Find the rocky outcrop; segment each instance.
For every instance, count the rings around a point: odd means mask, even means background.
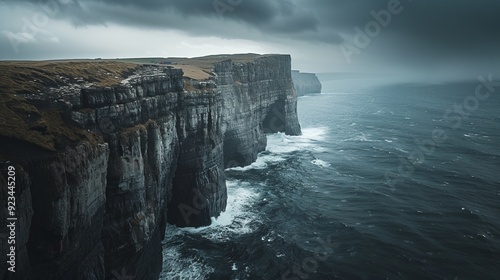
[[[200,82],[198,87],[185,89],[181,70],[157,66],[143,66],[117,86],[109,87],[88,86],[53,89],[43,97],[9,99],[4,108],[21,119],[33,121],[29,135],[40,133],[21,142],[23,135],[5,134],[16,136],[16,141],[0,135],[0,155],[2,172],[0,181],[4,186],[7,180],[5,169],[13,165],[17,171],[16,195],[18,224],[16,240],[18,273],[7,272],[6,263],[7,248],[2,245],[0,271],[4,279],[111,279],[128,275],[140,279],[157,279],[162,266],[161,243],[167,222],[180,226],[206,226],[225,209],[227,199],[224,169],[231,166],[242,166],[251,163],[266,146],[265,134],[280,131],[294,135],[301,134],[296,113],[296,98],[291,79],[290,57],[286,55],[257,56],[251,61],[235,63],[230,59],[214,62],[212,80]],[[3,187],[0,193],[3,202],[8,195]],[[5,227],[0,230],[2,236],[7,234]],[[6,221],[5,208],[0,217]]]
[[[296,91],[299,96],[307,95],[308,94],[321,93],[322,87],[321,83],[317,77],[314,73],[303,73],[296,70],[292,70],[292,77],[294,85]]]
[[[223,122],[225,167],[248,165],[256,159],[257,153],[264,150],[266,145],[265,133],[284,132],[291,135],[301,134],[296,113],[296,96],[293,90],[290,72],[290,57],[285,55],[277,56],[259,59],[249,63],[236,64],[226,61],[216,64],[214,68],[217,75],[217,83],[223,98],[224,108]]]

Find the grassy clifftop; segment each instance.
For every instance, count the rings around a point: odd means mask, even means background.
[[[165,58],[140,58],[120,59],[120,61],[124,61],[132,63],[149,64],[166,64],[174,68],[182,69],[184,73],[184,77],[199,80],[205,80],[213,76],[212,69],[214,64],[229,59],[236,63],[245,63],[254,61],[258,58],[268,56],[259,54],[247,53],[249,54],[224,54],[190,58],[171,57]]]
[[[167,65],[171,67],[183,69],[184,77],[200,80],[208,79],[212,75],[212,68],[215,63],[229,59],[236,63],[244,63],[253,61],[258,58],[266,56],[257,54],[235,54],[233,55],[213,55],[201,57],[189,58],[138,58],[103,60],[81,60],[37,61],[0,61],[0,93],[19,94],[33,94],[48,87],[57,87],[74,83],[92,83],[97,86],[111,86],[116,85],[139,68],[143,64]]]
[[[2,149],[4,154],[8,154],[10,149],[15,148],[22,150],[27,146],[32,147],[37,147],[47,151],[56,151],[58,147],[81,140],[98,141],[96,136],[64,120],[61,111],[53,108],[42,109],[35,106],[23,96],[27,94],[33,94],[43,96],[45,91],[49,88],[55,88],[66,85],[84,83],[91,83],[97,86],[110,86],[117,85],[140,66],[136,64],[112,61],[18,61],[0,62],[0,136],[7,144]]]
[[[83,140],[90,141],[100,141],[98,136],[81,128],[64,118],[62,111],[54,106],[47,106],[39,107],[40,103],[33,103],[32,98],[44,100],[50,88],[57,88],[65,86],[80,85],[109,86],[119,85],[121,81],[137,71],[144,64],[183,69],[185,78],[199,80],[209,79],[213,76],[212,69],[215,63],[229,59],[237,63],[247,63],[266,55],[250,54],[239,54],[237,55],[215,55],[193,58],[139,58],[104,60],[99,59],[46,61],[0,61],[0,142],[7,143],[0,148],[0,159],[11,150],[23,150],[27,145],[31,148],[53,151],[68,144]]]
[[[57,150],[69,144],[78,142],[84,140],[94,143],[101,142],[100,138],[96,135],[78,127],[64,120],[62,111],[54,109],[43,110],[36,107],[27,100],[22,97],[8,94],[0,94],[0,142],[4,143],[0,146],[0,161],[6,156],[10,155],[16,158],[30,156],[32,152],[38,149],[49,152]]]
[[[118,84],[140,66],[136,64],[114,61],[100,61],[86,60],[78,61],[6,61],[0,62],[0,93],[32,94],[42,90],[48,87],[56,87],[73,83],[93,83],[98,86],[110,86]]]

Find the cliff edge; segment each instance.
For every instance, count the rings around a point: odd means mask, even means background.
[[[122,61],[2,62],[0,66],[5,74],[0,79],[0,184],[7,187],[9,169],[15,168],[15,210],[12,217],[16,217],[16,274],[8,271],[7,246],[0,246],[0,275],[5,279],[110,279],[125,272],[137,279],[157,279],[162,267],[161,243],[167,222],[180,226],[198,227],[207,225],[225,209],[227,197],[224,168],[251,164],[266,146],[266,133],[283,132],[292,135],[301,134],[296,111],[296,98],[291,75],[291,60],[289,55],[261,55],[247,54],[214,56],[192,59],[177,59],[170,65]],[[0,200],[5,201],[11,195],[6,187],[0,189]],[[6,222],[10,214],[5,203],[0,218]],[[9,236],[8,227],[1,227],[0,235]]]
[[[296,70],[292,70],[292,76],[294,87],[297,92],[298,96],[302,96],[304,95],[317,93],[321,93],[322,88],[322,84],[314,73],[303,73]]]

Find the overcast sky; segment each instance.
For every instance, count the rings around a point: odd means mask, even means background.
[[[293,68],[314,72],[365,71],[395,71],[411,69],[419,71],[437,71],[441,73],[452,73],[463,70],[480,73],[500,69],[500,1],[494,0],[290,0],[64,0],[0,0],[0,59],[45,59],[76,58],[159,57],[178,56],[189,57],[220,53],[287,53],[293,56]]]

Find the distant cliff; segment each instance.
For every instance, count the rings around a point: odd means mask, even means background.
[[[68,62],[40,66],[18,65],[10,80],[2,80],[0,138],[0,184],[6,186],[8,165],[16,168],[16,274],[7,271],[7,246],[1,246],[0,276],[4,279],[112,279],[118,275],[133,275],[137,279],[157,279],[162,267],[161,243],[167,222],[181,226],[204,226],[225,210],[227,197],[224,168],[250,164],[266,146],[266,134],[280,131],[292,135],[301,134],[296,111],[296,97],[292,84],[290,55],[254,55],[246,58],[220,56],[211,58],[208,78],[200,81],[186,78],[181,70],[158,65],[122,65],[118,62],[94,62],[90,63]],[[0,191],[0,201],[7,201],[8,191],[3,186]],[[5,207],[0,213],[0,219],[7,220]],[[0,235],[8,236],[7,227],[1,227]],[[92,66],[94,77],[85,75]]]
[[[302,72],[296,70],[292,70],[292,77],[295,89],[296,90],[298,95],[301,96],[314,93],[321,93],[322,86],[319,80],[315,74],[313,73],[300,73]]]

